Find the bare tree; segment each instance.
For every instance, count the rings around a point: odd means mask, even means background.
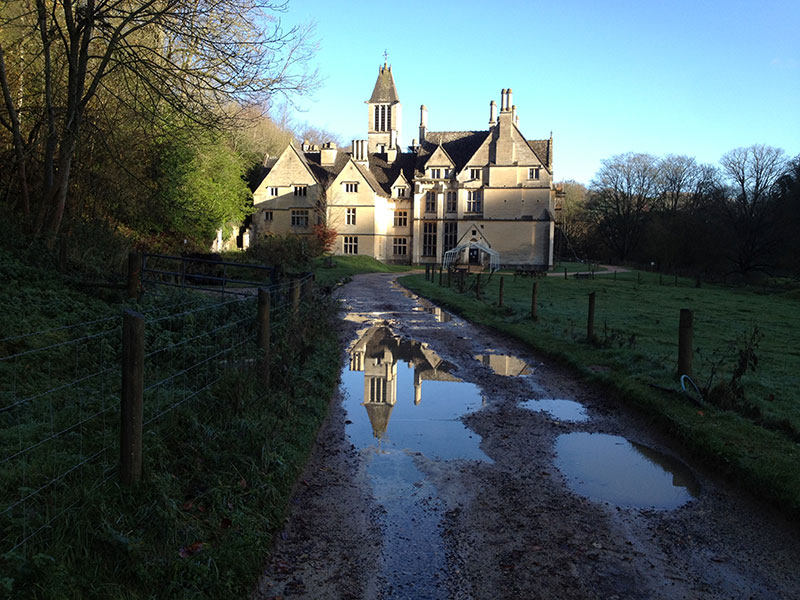
[[[274,93],[306,92],[316,82],[316,74],[307,69],[314,50],[307,27],[283,29],[277,15],[286,5],[260,0],[8,0],[0,18],[0,87],[4,93],[0,125],[11,132],[25,215],[34,204],[26,163],[35,157],[41,174],[35,192],[40,207],[33,227],[35,234],[45,228],[51,240],[58,234],[66,205],[72,165],[85,115],[102,90],[139,114],[176,114],[202,126],[214,126],[227,117],[222,107],[232,99],[252,103],[264,102]]]
[[[676,212],[686,204],[690,202],[690,195],[695,189],[698,181],[702,175],[701,166],[697,164],[693,157],[669,154],[660,159],[658,163],[658,193],[660,204],[660,209],[669,212]]]
[[[723,155],[720,162],[728,184],[728,196],[722,204],[722,211],[731,236],[729,244],[730,257],[737,271],[743,274],[753,271],[765,271],[769,269],[773,251],[777,240],[775,233],[775,218],[777,214],[773,193],[781,177],[786,174],[789,166],[784,150],[764,145],[754,145],[746,148],[737,148]]]
[[[657,194],[657,159],[649,154],[626,153],[606,159],[590,185],[590,192],[587,204],[587,215],[608,247],[622,260],[628,258],[639,242],[643,227],[645,216]]]

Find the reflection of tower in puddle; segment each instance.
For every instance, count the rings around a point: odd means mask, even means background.
[[[383,348],[383,356],[367,357],[364,363],[364,401],[362,405],[365,406],[375,437],[380,438],[385,435],[389,419],[397,397],[397,362],[388,348]]]
[[[350,371],[364,371],[364,406],[371,424],[374,436],[379,439],[385,436],[392,411],[397,399],[397,363],[401,360],[414,367],[414,405],[420,405],[422,398],[422,380],[438,380],[461,381],[447,372],[449,366],[432,350],[420,342],[404,339],[394,335],[387,326],[374,326],[365,331],[353,344],[350,349]]]

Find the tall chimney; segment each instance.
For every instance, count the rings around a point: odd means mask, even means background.
[[[497,118],[497,106],[494,100],[493,99],[490,103],[490,118],[489,125],[491,126],[495,125]]]
[[[512,99],[512,90],[513,89],[509,88],[507,90],[507,94],[506,98],[507,102],[507,110],[511,110],[512,104],[513,106]]]
[[[425,105],[421,105],[420,110],[420,123],[419,130],[420,144],[425,140],[427,131],[427,109]]]
[[[518,123],[517,108],[514,104],[511,108],[512,117],[512,121],[516,126]]]
[[[506,90],[504,87],[501,91],[501,99],[500,112],[505,112],[506,110]]]

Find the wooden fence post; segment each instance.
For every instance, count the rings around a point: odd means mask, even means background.
[[[693,341],[693,312],[689,309],[680,309],[679,334],[678,363],[678,375],[692,375],[692,365],[693,353],[692,349]]]
[[[142,437],[144,361],[144,316],[134,311],[126,309],[123,313],[122,351],[122,379],[120,437],[120,478],[122,485],[127,486],[140,482],[142,470]]]
[[[498,303],[499,307],[503,307],[503,296],[504,280],[503,276],[500,276],[499,287],[499,299]]]
[[[292,310],[296,314],[299,308],[300,298],[300,291],[301,293],[300,283],[299,279],[293,279],[292,282],[291,294]]]
[[[136,252],[130,252],[128,258],[128,269],[127,292],[128,298],[138,298],[141,285],[142,255]]]
[[[263,289],[258,289],[257,330],[258,336],[257,343],[262,352],[261,364],[260,369],[261,380],[264,386],[269,385],[270,361],[270,351],[271,323],[270,319],[271,297],[270,291]]]
[[[531,302],[531,317],[533,321],[537,320],[537,304],[538,286],[538,282],[534,282],[533,284]]]
[[[596,293],[592,291],[589,295],[588,317],[587,322],[587,339],[590,343],[594,340],[594,323],[595,303],[595,299]]]

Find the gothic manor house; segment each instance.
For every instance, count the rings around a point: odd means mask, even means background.
[[[367,106],[367,140],[354,140],[349,151],[337,148],[335,144],[288,146],[278,157],[265,160],[265,176],[255,192],[252,239],[271,234],[311,235],[314,224],[324,222],[337,232],[334,254],[364,254],[389,263],[443,263],[444,253],[458,247],[458,263],[488,264],[492,255],[502,266],[531,266],[548,267],[552,265],[554,228],[553,139],[529,140],[521,134],[511,89],[502,89],[499,111],[494,100],[490,102],[488,131],[429,131],[426,106],[420,108],[419,138],[404,152],[400,146],[402,109],[390,66],[383,64]]]

